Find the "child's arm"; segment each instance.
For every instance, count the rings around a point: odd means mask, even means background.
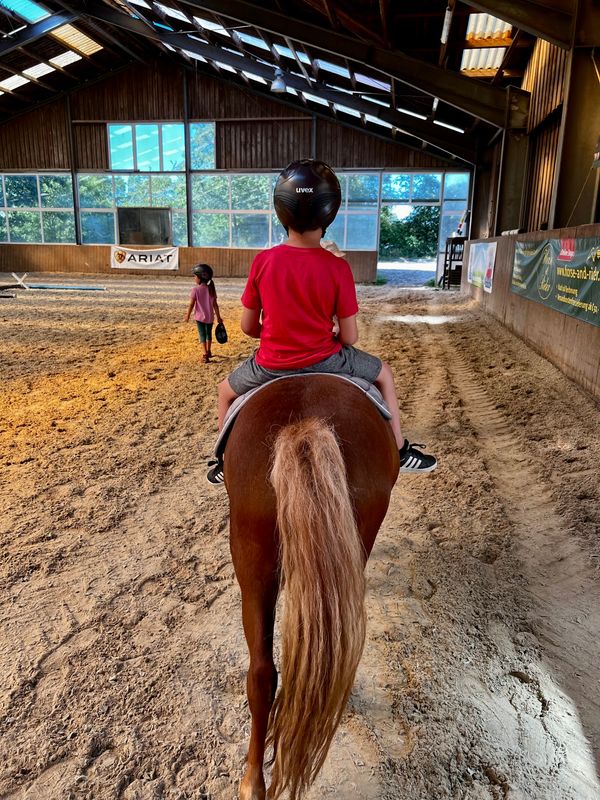
[[[221,323],[222,321],[216,295],[213,299],[213,308],[218,322]]]
[[[187,312],[184,319],[185,322],[188,322],[195,305],[195,300],[196,299],[192,298],[188,307]]]
[[[260,338],[262,327],[260,320],[261,311],[244,307],[242,312],[241,323],[241,329],[245,334],[254,338]]]
[[[339,329],[337,336],[338,339],[342,345],[354,345],[358,340],[358,332],[356,319],[356,315],[338,319]]]

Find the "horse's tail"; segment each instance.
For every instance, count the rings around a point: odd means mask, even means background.
[[[271,479],[277,498],[277,519],[281,545],[281,563],[285,584],[285,602],[282,622],[281,689],[275,700],[270,718],[268,741],[274,746],[274,763],[269,798],[275,800],[287,789],[291,800],[298,800],[313,782],[323,763],[349,697],[365,641],[364,574],[365,554],[351,506],[344,460],[334,431],[322,420],[312,418],[287,426],[277,435]]]

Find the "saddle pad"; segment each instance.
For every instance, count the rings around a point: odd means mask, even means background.
[[[214,453],[217,458],[221,458],[224,452],[227,439],[232,426],[238,413],[251,397],[276,381],[291,378],[301,378],[305,379],[317,376],[328,375],[352,383],[360,389],[377,408],[385,419],[391,419],[391,414],[376,386],[361,378],[331,373],[297,373],[276,378],[236,398],[228,411],[224,421],[224,425],[215,445]]]

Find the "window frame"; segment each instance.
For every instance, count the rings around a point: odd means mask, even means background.
[[[77,220],[73,195],[72,173],[69,171],[49,170],[35,171],[31,170],[23,171],[13,171],[1,171],[0,176],[1,197],[4,204],[0,206],[0,211],[5,212],[4,226],[6,241],[0,244],[25,245],[61,245],[69,246],[77,244]],[[36,178],[37,206],[9,206],[7,202],[6,185],[6,177],[31,177]],[[41,194],[40,177],[69,177],[71,184],[71,194],[70,205],[58,207],[42,205]],[[40,231],[40,241],[17,242],[11,240],[10,225],[10,212],[37,213],[39,217]],[[44,230],[44,212],[54,212],[71,213],[73,217],[73,240],[61,242],[46,241]]]

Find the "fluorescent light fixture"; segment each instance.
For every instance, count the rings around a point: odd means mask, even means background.
[[[11,91],[30,82],[30,80],[20,75],[15,75],[5,80],[0,81],[0,88],[6,90]]]
[[[271,85],[271,92],[278,94],[283,94],[286,90],[286,85],[283,71],[278,68],[275,71],[275,77]]]
[[[361,96],[362,99],[372,103],[377,104],[383,107],[389,108],[389,104],[388,103],[368,96],[362,95]]]
[[[82,56],[72,51],[67,51],[53,58],[49,59],[50,63],[58,67],[64,67],[77,61],[82,60]]]
[[[465,131],[462,128],[434,119],[433,124],[464,134]]]
[[[446,44],[448,39],[452,17],[452,9],[448,6],[446,9],[444,19],[443,26],[440,38],[441,44]]]
[[[399,112],[422,120],[426,120],[428,116],[418,113],[414,112],[410,110],[400,107],[398,107],[397,110]]]

